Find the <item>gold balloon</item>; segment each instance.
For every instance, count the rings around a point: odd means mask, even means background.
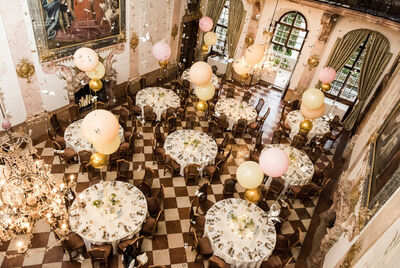
[[[252,203],[256,203],[260,200],[261,196],[261,190],[259,188],[255,188],[253,189],[246,189],[245,193],[244,195],[246,200]]]
[[[322,83],[321,88],[322,91],[325,92],[329,91],[331,88],[331,87],[330,83]]]
[[[252,36],[248,35],[247,37],[246,35],[245,42],[246,46],[249,47],[254,44],[254,40]]]
[[[168,64],[168,60],[164,61],[159,61],[159,66],[163,68],[166,68]]]
[[[92,79],[89,81],[89,85],[90,89],[96,92],[102,89],[103,84],[102,83],[100,79]]]
[[[240,75],[240,80],[243,82],[247,81],[250,77],[249,73],[245,73],[245,74]]]
[[[91,166],[97,169],[100,169],[106,166],[107,164],[107,156],[103,154],[96,152],[97,153],[93,153],[90,158],[90,162]]]
[[[209,46],[205,44],[204,43],[201,47],[201,51],[205,53],[208,52],[209,48]]]
[[[308,132],[312,129],[313,125],[311,121],[309,120],[305,120],[301,122],[300,125],[300,131],[307,132]]]
[[[197,111],[203,111],[203,112],[207,110],[208,106],[207,102],[203,100],[199,100],[197,104]]]

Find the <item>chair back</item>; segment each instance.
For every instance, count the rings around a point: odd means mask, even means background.
[[[160,209],[160,211],[159,211],[157,216],[155,220],[155,223],[153,227],[152,234],[155,234],[157,229],[158,224],[161,216],[164,210],[165,209]]]
[[[224,151],[229,142],[230,136],[229,138],[229,133],[226,133],[223,140],[219,146],[218,147],[218,151]]]
[[[69,106],[68,111],[69,109],[69,114],[71,122],[73,122],[80,119],[80,117],[79,106],[77,104],[73,104]]]
[[[293,137],[292,143],[291,141],[291,146],[298,149],[303,149],[303,148],[306,144],[307,140],[305,136],[299,133],[297,134]]]
[[[61,129],[61,126],[58,120],[57,114],[53,113],[50,118],[50,123],[54,131],[56,131],[56,132]]]
[[[247,90],[244,94],[243,98],[242,99],[243,102],[247,102],[248,103],[252,96],[252,93],[248,91]]]
[[[146,79],[145,77],[142,77],[139,81],[141,89],[143,89],[147,86]]]
[[[311,150],[308,154],[309,157],[313,164],[315,164],[322,154],[323,153],[323,149],[322,146],[318,145],[319,146],[316,146],[312,149]]]
[[[168,119],[170,117],[175,115],[175,113],[176,109],[173,107],[168,107],[166,111],[166,119]]]
[[[269,189],[271,191],[274,193],[278,194],[281,193],[284,188],[284,180],[278,177],[274,177],[271,182]]]
[[[176,131],[177,127],[177,118],[176,116],[172,116],[168,118],[167,122],[168,128],[168,132],[169,134],[175,131]]]
[[[260,98],[255,108],[255,109],[257,113],[258,114],[259,114],[263,107],[265,102],[263,98]]]
[[[226,98],[234,98],[234,96],[235,88],[231,87],[230,86],[227,90],[227,93]]]
[[[184,175],[186,182],[189,179],[197,179],[199,177],[200,171],[199,173],[200,166],[196,164],[188,164],[184,169]]]
[[[190,218],[191,222],[193,222],[195,217],[194,208],[193,207],[193,203],[194,199],[193,201],[192,199],[190,207],[190,212],[189,210],[190,214]]]
[[[245,130],[247,125],[247,121],[246,119],[240,118],[234,128],[232,132],[232,133],[235,138],[237,134],[240,134],[240,138],[242,136]]]
[[[158,87],[163,85],[164,83],[164,79],[161,77],[157,77],[156,82],[156,86],[158,86]]]
[[[209,124],[207,132],[210,134],[211,134],[211,136],[215,138],[216,135],[218,131],[218,124],[214,121],[209,121]]]
[[[148,105],[144,106],[144,118],[148,120],[154,120],[155,118],[155,114],[152,107],[150,106],[146,106]]]
[[[257,131],[255,142],[255,147],[257,150],[261,150],[262,142],[263,131],[259,131],[258,133]]]
[[[97,109],[105,109],[106,107],[105,103],[104,103],[100,101],[96,101],[96,105]]]
[[[47,136],[48,134],[48,139],[52,141],[53,140],[56,138],[56,133],[53,132],[50,128],[46,126]]]
[[[148,167],[145,167],[145,171],[144,175],[143,180],[151,186],[153,181],[154,176],[155,178],[155,173],[153,169]]]
[[[293,234],[288,237],[288,246],[289,248],[293,248],[295,246],[300,243],[300,239],[301,233],[300,227],[298,227]]]
[[[58,150],[62,150],[62,148],[59,143],[53,140],[50,140],[53,146],[53,149]]]
[[[190,81],[186,79],[185,78],[182,82],[182,89],[187,90],[191,89],[190,88]]]
[[[133,100],[130,96],[127,96],[127,100],[128,104],[130,107],[135,105],[134,101]]]
[[[229,125],[229,123],[227,117],[224,113],[221,113],[218,118],[218,125],[223,128],[227,128]]]
[[[80,161],[81,165],[85,165],[89,163],[90,162],[90,158],[92,154],[93,153],[87,150],[81,150],[83,151],[79,151],[78,154]]]
[[[199,195],[199,202],[201,202],[207,199],[207,195],[208,183],[204,183],[200,188],[199,186],[198,193],[199,191],[198,197]]]
[[[225,157],[224,160],[224,164],[227,162],[232,152],[232,146],[230,150],[228,153]]]
[[[195,128],[197,119],[196,116],[190,115],[192,116],[187,117],[186,122],[185,129],[193,129]]]
[[[87,252],[93,261],[105,261],[107,258],[107,250],[106,250],[102,248],[91,248],[93,249],[87,250]]]
[[[232,178],[231,179],[227,179],[224,183],[223,190],[224,193],[233,194],[235,192],[235,188],[237,181],[236,179]]]
[[[129,161],[128,161],[124,159],[120,159],[116,161],[117,165],[117,176],[122,175],[127,176],[129,171],[129,165],[130,167]]]
[[[291,111],[298,110],[300,109],[300,102],[297,98],[296,100],[293,100],[291,104]]]

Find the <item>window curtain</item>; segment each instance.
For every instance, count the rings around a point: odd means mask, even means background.
[[[349,32],[342,38],[338,38],[335,43],[334,47],[330,55],[326,66],[331,67],[337,71],[338,71],[344,66],[351,56],[367,37],[370,31],[366,29],[360,29]]]
[[[211,30],[212,32],[215,28],[224,7],[226,0],[209,0],[208,2],[206,14],[209,17],[213,20],[213,29]]]
[[[365,103],[371,93],[383,71],[389,62],[392,55],[389,51],[388,53],[390,45],[388,40],[381,34],[377,32],[370,32],[370,36],[366,45],[366,50],[364,58],[361,67],[359,79],[357,102],[354,106],[352,110],[344,122],[344,126],[347,130],[351,130],[354,126],[358,119],[363,109]]]
[[[242,30],[246,13],[243,5],[242,0],[230,0],[229,15],[227,33],[227,42],[228,46],[229,58],[233,58],[237,47],[238,41],[240,37]],[[228,80],[231,78],[232,70],[232,64],[233,63],[229,62],[227,68],[226,76]]]

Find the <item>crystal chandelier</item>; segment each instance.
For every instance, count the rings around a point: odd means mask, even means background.
[[[42,218],[50,225],[52,229],[62,236],[69,233],[68,215],[63,196],[71,190],[68,186],[63,183],[59,183],[50,173],[50,166],[45,164],[42,160],[34,160],[33,155],[36,150],[32,145],[32,140],[27,136],[8,132],[8,136],[3,136],[0,140],[0,161],[5,164],[1,166],[0,179],[0,240],[5,241],[12,239],[16,235],[31,233],[34,225],[36,221]]]

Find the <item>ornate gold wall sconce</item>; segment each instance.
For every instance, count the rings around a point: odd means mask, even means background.
[[[178,25],[176,24],[174,24],[171,31],[171,35],[174,40],[175,40],[176,37],[178,33]]]
[[[247,47],[248,47],[254,44],[254,39],[253,34],[248,34],[245,39],[245,43]]]
[[[134,32],[132,32],[132,35],[130,39],[130,48],[134,51],[135,51],[139,43],[139,39],[137,34]]]
[[[16,72],[18,76],[18,77],[26,79],[29,84],[31,82],[31,78],[35,72],[35,68],[34,64],[27,59],[26,58],[22,58],[20,61],[20,62],[16,67]]]
[[[309,69],[316,68],[314,67],[318,66],[319,62],[319,57],[316,55],[312,55],[308,60],[307,62]]]

